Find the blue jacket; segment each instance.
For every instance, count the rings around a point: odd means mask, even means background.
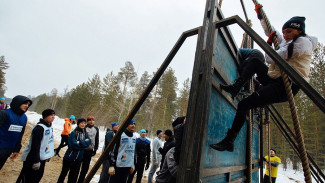
[[[24,96],[18,95],[13,98],[13,99],[10,105],[11,109],[1,110],[0,113],[0,149],[12,149],[13,152],[19,152],[21,148],[21,140],[24,133],[25,128],[27,121],[27,117],[25,114],[26,111],[22,111],[20,108],[21,105],[25,103],[29,102],[29,107],[32,103],[32,101],[28,98]]]
[[[14,149],[18,140],[26,125],[27,121],[27,116],[24,114],[20,116],[16,114],[10,109],[5,109],[8,115],[8,117],[4,124],[0,127],[0,148]]]
[[[137,156],[136,163],[139,164],[146,164],[146,162],[149,166],[150,160],[150,154],[151,150],[150,145],[150,141],[147,139],[145,138],[143,139],[142,140],[140,136],[138,139],[137,137],[135,150],[136,152],[136,158]]]
[[[91,140],[88,135],[88,133],[84,130],[82,130],[77,127],[77,128],[70,133],[68,141],[68,149],[65,154],[63,159],[65,160],[72,161],[82,161],[84,150],[84,149],[90,145],[91,141]]]

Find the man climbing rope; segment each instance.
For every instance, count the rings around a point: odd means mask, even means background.
[[[269,175],[270,177],[269,169],[270,164],[271,166],[271,175],[272,183],[274,183],[276,182],[277,174],[279,166],[280,162],[281,164],[281,160],[278,156],[274,155],[276,154],[276,150],[274,149],[270,149],[270,158],[267,156],[266,156],[262,159],[266,162],[265,173],[263,180],[263,183],[269,183]]]

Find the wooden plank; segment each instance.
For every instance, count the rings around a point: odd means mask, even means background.
[[[210,81],[212,47],[211,43],[211,31],[214,32],[215,30],[213,26],[210,22],[214,19],[215,13],[214,9],[216,1],[214,0],[207,0],[206,9],[202,28],[199,34],[196,51],[193,71],[191,88],[188,107],[187,114],[187,124],[184,131],[183,138],[183,143],[181,149],[182,152],[187,152],[182,156],[181,156],[177,179],[177,183],[199,182],[200,178],[201,159],[202,135],[204,133],[207,117],[206,111],[208,111],[211,86]]]
[[[240,183],[245,182],[247,178],[244,176],[245,177],[241,177],[236,179],[230,182],[233,183]]]
[[[245,165],[241,165],[239,166],[234,166],[222,167],[204,168],[202,172],[202,177],[207,177],[222,174],[234,172],[244,170],[248,167]],[[252,161],[252,165],[256,164],[257,163],[261,161],[258,159]],[[253,172],[258,170],[259,168],[259,166],[258,166],[253,169]]]
[[[202,177],[206,177],[222,174],[244,170],[246,169],[246,165],[239,165],[241,166],[236,166],[222,167],[206,168],[203,169],[202,173]]]

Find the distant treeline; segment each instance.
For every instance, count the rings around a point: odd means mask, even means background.
[[[62,94],[58,94],[57,89],[53,89],[50,94],[43,94],[33,98],[33,104],[30,109],[39,113],[46,108],[51,108],[55,110],[58,116],[62,118],[67,117],[72,114],[79,118],[85,118],[89,115],[93,115],[96,119],[96,125],[108,126],[113,122],[122,122],[130,111],[148,85],[155,73],[150,74],[146,71],[141,75],[140,79],[135,71],[132,63],[128,60],[116,75],[112,72],[108,73],[103,79],[97,73],[87,81],[68,91],[67,90]],[[148,129],[152,136],[157,129],[171,129],[171,123],[177,116],[181,116],[186,114],[188,100],[190,88],[190,79],[186,79],[183,83],[182,87],[178,89],[178,84],[173,68],[168,68],[162,76],[158,83],[148,97],[134,118],[138,131],[142,129]]]

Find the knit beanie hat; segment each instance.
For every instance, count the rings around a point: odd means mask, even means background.
[[[1,97],[0,100],[5,100],[5,98],[3,97]]]
[[[301,31],[305,33],[305,19],[307,18],[303,17],[295,16],[290,19],[283,25],[282,30],[287,29],[285,28],[290,28],[295,29]]]
[[[140,136],[142,133],[146,133],[146,131],[147,130],[143,129],[141,130],[140,131]]]
[[[115,122],[114,122],[111,124],[112,128],[117,125],[119,125],[119,123]]]
[[[164,134],[170,137],[172,136],[172,131],[168,129],[166,130],[165,130]]]
[[[81,122],[85,122],[86,124],[86,119],[82,118],[81,118],[77,120],[77,124],[78,126]]]
[[[157,130],[156,134],[159,135],[162,131],[163,130]]]
[[[55,112],[55,111],[51,109],[45,109],[42,113],[42,118],[44,119],[49,116],[56,113]]]
[[[136,124],[136,122],[132,119],[128,124],[128,125],[132,124]]]
[[[187,117],[185,116],[180,117],[176,118],[176,119],[172,124],[173,127],[177,126],[178,124],[182,124],[183,123],[185,118]]]
[[[91,121],[91,120],[95,121],[95,118],[94,117],[90,115],[90,116],[87,117],[87,121]]]
[[[69,119],[76,119],[74,115],[71,115]]]

